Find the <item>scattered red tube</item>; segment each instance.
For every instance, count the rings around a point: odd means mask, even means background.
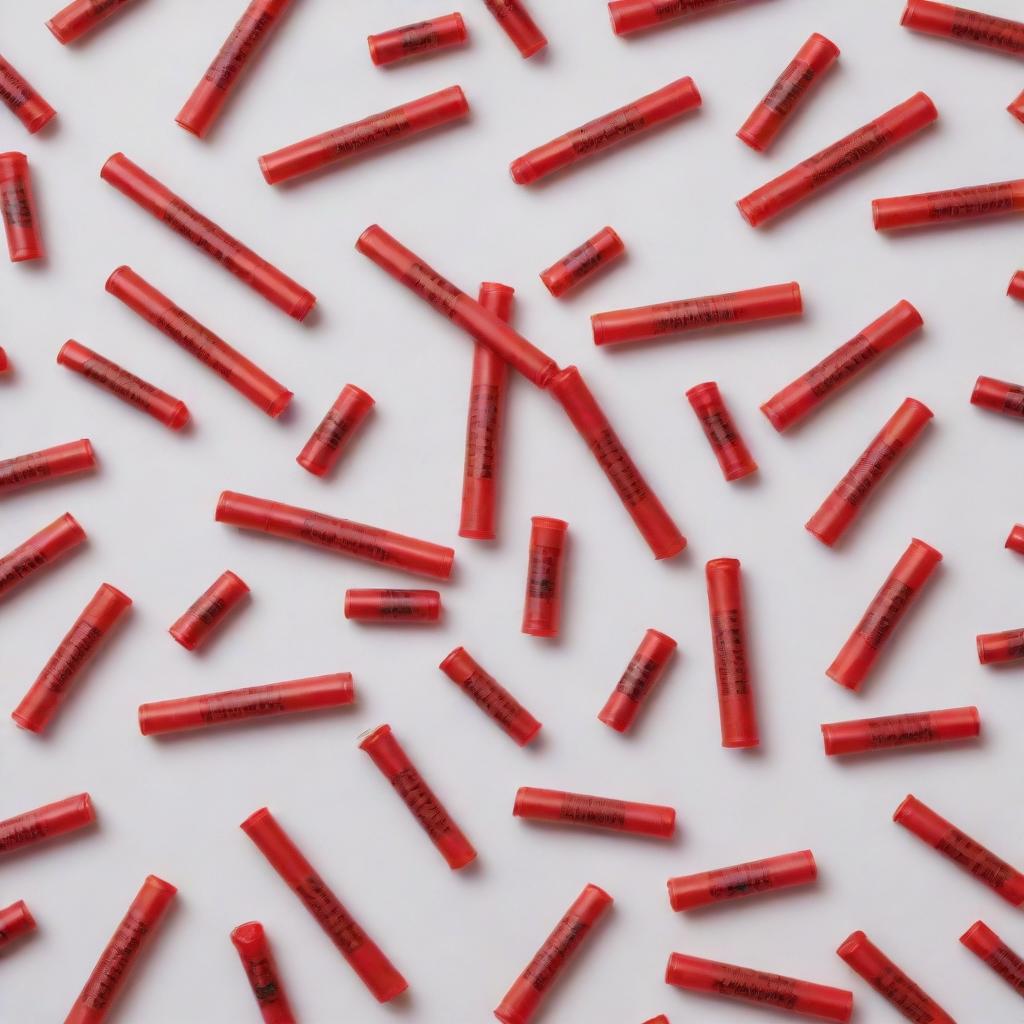
[[[915,399],[907,397],[806,524],[805,528],[827,546],[834,545],[858,516],[876,487],[903,458],[933,415],[930,409]]]
[[[978,921],[960,937],[960,942],[989,966],[1019,994],[1024,997],[1024,959],[1016,953],[995,933],[982,922]]]
[[[543,726],[512,695],[509,691],[481,667],[478,662],[461,646],[451,651],[438,666],[486,714],[494,720],[502,730],[521,746],[527,746],[535,737]]]
[[[677,647],[676,641],[671,637],[654,629],[648,629],[613,691],[598,716],[599,720],[618,732],[625,732],[629,730],[650,694],[661,678]]]
[[[550,383],[551,394],[561,405],[607,477],[656,559],[673,558],[686,547],[687,541],[638,469],[576,367],[569,366],[554,375]]]
[[[875,229],[880,231],[938,225],[945,223],[1016,213],[1024,209],[1024,179],[913,195],[875,199],[871,202]]]
[[[720,393],[717,382],[706,382],[689,389],[685,394],[691,405],[718,461],[726,481],[733,481],[750,475],[758,470],[758,465],[751,455]]]
[[[590,279],[624,254],[626,248],[619,235],[610,226],[605,226],[597,233],[540,274],[540,278],[552,296],[558,298]]]
[[[1020,524],[1015,524],[1012,528],[1005,542],[1005,547],[1018,553],[1024,554],[1024,525]]]
[[[664,1015],[659,1015],[658,1017],[652,1018],[645,1022],[645,1024],[670,1024],[669,1019]]]
[[[984,376],[978,376],[970,403],[1013,418],[1024,418],[1024,386]]]
[[[0,822],[0,854],[11,852],[91,825],[96,819],[95,811],[88,793],[83,793],[50,804],[44,805]]]
[[[37,733],[43,733],[65,700],[78,675],[97,653],[119,621],[132,605],[132,599],[107,583],[102,583],[51,656],[33,684],[12,713],[12,717],[19,727]]]
[[[16,940],[36,930],[37,925],[32,915],[24,901],[19,901],[0,910],[0,951],[4,949]]]
[[[921,91],[895,107],[742,198],[737,203],[738,209],[751,226],[758,227],[854,169],[879,158],[896,145],[912,136],[937,119],[938,113],[930,98]]]
[[[10,368],[10,364],[5,351],[0,347],[0,373],[6,373]]]
[[[672,807],[627,801],[605,797],[529,787],[520,787],[516,794],[513,811],[514,816],[536,821],[543,821],[584,826],[669,839],[675,832],[676,812]]]
[[[794,111],[816,87],[840,55],[840,50],[831,40],[818,33],[812,33],[738,131],[738,138],[752,148],[760,152],[766,151]]]
[[[70,338],[61,348],[57,357],[57,362],[90,380],[128,404],[146,413],[172,430],[179,430],[189,421],[189,412],[183,401],[165,392],[76,341]]]
[[[1010,113],[1021,122],[1024,122],[1024,91],[1006,108]]]
[[[975,738],[980,735],[980,718],[977,707],[959,708],[821,724],[826,756],[838,756],[911,746],[917,746]]]
[[[523,0],[484,0],[484,4],[519,51],[524,59],[532,56],[546,47],[548,41],[535,22],[524,4]]]
[[[333,468],[376,403],[369,394],[352,384],[346,384],[296,459],[299,465],[316,476],[324,476]]]
[[[345,592],[344,618],[364,622],[393,624],[425,622],[433,623],[440,620],[442,606],[439,592],[432,590],[350,589]]]
[[[976,642],[979,661],[982,664],[1001,663],[1024,659],[1024,629],[1016,629],[1008,631],[977,635]]]
[[[149,943],[161,923],[177,892],[176,886],[149,874],[101,955],[93,971],[63,1024],[102,1024],[120,995],[124,985],[136,965],[141,949]]]
[[[476,860],[476,851],[420,774],[394,736],[389,725],[384,724],[363,734],[359,744],[389,782],[453,871],[460,869]]]
[[[737,0],[611,0],[608,6],[614,33],[621,36],[664,25],[687,17],[730,5]]]
[[[85,541],[86,535],[83,529],[70,514],[64,514],[5,555],[0,557],[0,599],[41,569],[53,563]]]
[[[91,470],[96,467],[96,459],[91,443],[87,438],[0,461],[0,493],[5,494],[38,483],[57,479]]]
[[[35,201],[29,165],[26,156],[19,152],[0,153],[0,210],[2,211],[10,262],[32,261],[44,258],[45,253]]]
[[[568,540],[568,524],[561,519],[535,515],[532,519],[524,606],[521,629],[523,633],[540,637],[557,637],[560,629],[565,551]]]
[[[253,921],[237,926],[229,935],[239,956],[249,984],[260,1010],[264,1024],[296,1024],[296,1019],[291,1008],[279,970],[263,926],[260,922]]]
[[[976,45],[1017,55],[1024,54],[1024,23],[929,0],[909,0],[900,23],[907,28],[931,35],[943,37],[959,42]]]
[[[174,640],[189,651],[194,651],[207,641],[212,634],[219,629],[230,614],[248,594],[250,589],[243,579],[226,569],[168,630]]]
[[[777,890],[811,884],[817,879],[817,866],[812,851],[804,850],[704,872],[670,878],[667,883],[670,905],[674,911],[679,912]]]
[[[853,381],[880,357],[898,345],[923,325],[923,320],[917,309],[905,300],[900,300],[852,339],[837,348],[807,372],[790,383],[761,406],[761,410],[778,432],[782,432],[801,420]]]
[[[495,1017],[504,1024],[528,1024],[569,962],[575,955],[613,902],[613,897],[593,884],[587,884],[570,906],[523,971],[517,978],[494,1011]]]
[[[462,15],[456,12],[368,36],[367,41],[372,62],[377,66],[389,65],[406,59],[463,45],[468,41],[468,34]]]
[[[46,26],[60,43],[65,45],[75,41],[92,31],[112,16],[124,9],[133,0],[73,0],[46,22]]]
[[[101,168],[101,178],[228,270],[265,299],[296,319],[303,320],[317,301],[314,295],[225,231],[127,158],[121,153],[115,153]]]
[[[31,134],[38,132],[56,115],[56,111],[34,90],[20,73],[4,58],[0,55],[0,99],[22,123]]]
[[[1017,271],[1012,278],[1008,286],[1007,293],[1010,297],[1017,299],[1019,301],[1024,301],[1024,271]]]
[[[223,106],[245,72],[251,59],[273,34],[293,0],[251,0],[204,74],[175,119],[179,126],[201,138],[205,136],[219,115]]]

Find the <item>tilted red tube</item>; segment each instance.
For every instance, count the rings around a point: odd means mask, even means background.
[[[976,45],[1016,55],[1024,55],[1024,23],[929,0],[909,0],[902,16],[901,24],[909,29],[963,43]]]
[[[32,536],[5,555],[0,557],[0,599],[42,569],[53,563],[85,541],[86,535],[79,523],[69,514],[65,514]]]
[[[671,637],[654,629],[648,629],[613,691],[598,716],[599,720],[618,732],[625,732],[629,730],[650,694],[661,678],[677,647],[676,641]]]
[[[92,31],[108,19],[122,10],[134,0],[73,0],[45,23],[47,27],[58,41],[65,45],[75,41]]]
[[[4,950],[8,945],[30,933],[36,929],[36,922],[24,901],[19,901],[9,906],[0,909],[0,950]]]
[[[206,642],[213,633],[220,628],[233,609],[249,594],[249,586],[236,574],[227,569],[190,606],[169,629],[170,635],[182,646],[191,652]]]
[[[625,246],[620,236],[610,226],[606,226],[541,273],[540,278],[553,297],[559,298],[605,269],[625,253]]]
[[[39,131],[56,115],[56,111],[36,92],[22,75],[4,58],[0,55],[0,99],[32,134]]]
[[[229,935],[239,956],[248,981],[258,1004],[264,1024],[297,1024],[263,925],[254,921],[237,926]]]
[[[716,382],[705,382],[687,390],[686,395],[717,460],[726,482],[741,479],[757,472],[758,468],[723,399]]]
[[[523,0],[483,0],[484,4],[519,51],[523,58],[529,58],[547,46],[547,40],[531,16]]]
[[[49,481],[88,471],[96,467],[96,457],[89,439],[75,441],[0,461],[0,494],[5,494],[37,483]]]
[[[96,815],[89,793],[82,793],[56,802],[41,806],[4,820],[0,821],[0,854],[11,852],[62,835],[85,828],[95,822]]]
[[[1024,960],[982,921],[978,921],[961,936],[960,942],[990,967],[1020,995],[1024,998]]]
[[[316,476],[324,476],[332,469],[352,441],[353,437],[375,405],[374,399],[366,392],[352,384],[346,384],[296,459],[299,465]]]

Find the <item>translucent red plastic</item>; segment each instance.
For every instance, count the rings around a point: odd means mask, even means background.
[[[1017,299],[1019,301],[1024,301],[1024,271],[1017,271],[1013,276],[1008,286],[1007,293],[1010,297]]]
[[[65,45],[75,41],[92,31],[112,16],[124,9],[132,0],[73,0],[46,22],[46,26],[60,43]]]
[[[495,721],[501,729],[521,746],[526,746],[535,738],[542,726],[512,695],[509,691],[481,667],[478,662],[461,646],[451,651],[438,666],[485,714]]]
[[[831,40],[817,33],[812,33],[777,79],[770,90],[754,109],[737,133],[738,138],[755,150],[763,153],[771,144],[793,112],[817,86],[839,56],[840,50]]]
[[[669,1019],[664,1015],[660,1015],[650,1019],[643,1024],[670,1024]]]
[[[169,633],[181,646],[191,651],[196,650],[216,631],[220,628],[230,614],[244,599],[249,592],[249,587],[242,579],[230,570],[225,570],[169,629]]]
[[[1024,122],[1024,92],[1022,91],[1006,109],[1019,121]]]
[[[470,107],[460,86],[453,86],[301,141],[259,157],[259,165],[267,183],[274,185],[300,177],[360,154],[381,148],[399,140],[468,116]]]
[[[542,281],[553,297],[560,297],[605,269],[625,253],[625,247],[619,235],[610,226],[605,226],[601,230],[540,274]]]
[[[52,564],[86,540],[86,535],[79,523],[69,514],[65,514],[0,558],[0,599],[42,569]]]
[[[44,258],[45,253],[27,156],[19,152],[0,153],[0,208],[2,212],[10,262],[32,261]]]
[[[96,459],[91,443],[87,438],[0,461],[0,494],[5,494],[35,484],[54,480],[92,470],[96,467]]]
[[[1016,629],[1007,631],[977,635],[976,642],[979,661],[981,664],[1000,663],[1024,659],[1024,629]]]
[[[359,745],[370,757],[426,833],[452,870],[464,868],[476,859],[476,851],[428,785],[394,736],[389,725],[385,724],[362,734]]]
[[[876,487],[905,456],[933,415],[930,409],[915,399],[907,397],[804,527],[828,547],[834,545],[859,515],[865,503],[874,492]]]
[[[648,29],[658,27],[691,16],[734,4],[737,0],[612,0],[608,5],[613,29],[616,35],[621,36]]]
[[[924,33],[1017,55],[1024,54],[1024,23],[929,0],[909,0],[900,22],[903,26]]]
[[[978,709],[974,706],[847,721],[820,725],[827,756],[836,756],[970,739],[979,737],[981,724]]]
[[[923,320],[917,309],[906,300],[901,300],[851,339],[837,348],[808,371],[790,383],[760,407],[775,429],[781,432],[802,420],[810,413],[855,380],[879,358],[898,345],[923,325]]]
[[[389,65],[406,59],[463,45],[468,41],[468,34],[462,15],[456,12],[367,36],[370,58],[376,66]]]
[[[509,167],[513,180],[520,185],[530,184],[582,160],[618,145],[661,124],[668,122],[701,105],[701,96],[691,77],[684,77],[552,140],[513,160]]]
[[[21,74],[4,58],[0,55],[0,100],[22,123],[30,133],[34,134],[42,128],[56,115],[56,111],[38,94]]]
[[[607,892],[592,884],[587,884],[570,906],[523,971],[517,978],[494,1011],[495,1017],[504,1024],[527,1024],[533,1017],[567,965],[573,959],[607,910],[612,906],[613,899]]]
[[[550,381],[550,392],[561,405],[610,482],[656,559],[670,558],[679,554],[686,546],[686,540],[630,456],[577,368],[569,366],[555,374]]]
[[[529,787],[520,787],[516,794],[513,811],[514,816],[532,820],[584,826],[661,838],[671,838],[675,831],[676,813],[672,807],[627,801],[605,797]]]
[[[96,816],[89,793],[83,793],[30,810],[0,822],[0,854],[7,853],[89,826],[95,821]]]
[[[484,4],[517,48],[523,58],[529,58],[546,47],[548,41],[531,16],[523,0],[483,0]]]
[[[58,352],[57,362],[90,380],[123,401],[146,413],[173,430],[180,430],[189,421],[189,412],[184,402],[131,373],[110,360],[74,340],[68,340]]]
[[[432,590],[352,589],[345,592],[344,612],[346,619],[364,622],[392,624],[438,622],[441,617],[442,606],[439,592]]]
[[[95,655],[132,604],[132,599],[108,583],[102,583],[51,656],[33,684],[12,713],[12,717],[19,727],[39,734],[46,729],[67,697],[78,676]]]
[[[366,392],[352,384],[346,384],[296,459],[299,465],[316,476],[324,476],[334,467],[375,404],[374,399]]]
[[[743,478],[757,471],[758,467],[737,428],[715,382],[706,382],[689,389],[686,395],[711,446],[726,480],[731,481]]]
[[[1024,525],[1020,524],[1015,524],[1012,528],[1005,542],[1005,547],[1020,553],[1024,554]]]
[[[978,376],[970,403],[1013,418],[1024,418],[1024,386],[984,376]]]
[[[229,935],[239,956],[249,984],[260,1010],[264,1024],[297,1024],[278,967],[262,924],[254,921],[239,925]]]
[[[936,120],[939,114],[930,98],[921,91],[910,98],[764,185],[737,202],[738,209],[751,226],[758,227],[855,169],[881,157],[899,143],[911,137]]]
[[[952,222],[990,217],[1019,212],[1024,208],[1024,180],[1010,181],[904,196],[876,199],[872,201],[872,212],[875,229],[879,231],[939,225]]]
[[[293,393],[263,371],[244,356],[169,299],[126,265],[112,272],[106,283],[106,290],[223,379],[237,391],[268,415],[276,419],[292,401]]]
[[[303,320],[315,304],[317,297],[258,255],[119,152],[108,159],[101,169],[102,178],[142,208],[233,274],[261,296],[295,319]]]
[[[647,699],[660,680],[677,647],[676,641],[671,637],[654,629],[648,629],[618,682],[598,716],[599,720],[618,732],[625,732],[630,729]]]
[[[557,637],[560,629],[565,551],[567,544],[568,523],[558,519],[542,516],[533,516],[531,530],[524,605],[521,629],[523,633],[540,637]]]
[[[6,373],[10,368],[10,364],[5,351],[0,347],[0,373]]]
[[[670,904],[673,910],[679,912],[774,891],[811,884],[817,879],[817,867],[812,851],[804,850],[704,872],[670,878],[667,883]]]
[[[982,922],[978,921],[961,936],[960,942],[990,967],[1020,995],[1024,998],[1024,960],[994,932]]]
[[[4,950],[12,943],[35,930],[37,926],[32,915],[24,901],[19,901],[7,907],[0,908],[0,950]]]

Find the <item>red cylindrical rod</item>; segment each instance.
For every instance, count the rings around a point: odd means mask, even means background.
[[[759,734],[749,665],[741,582],[741,565],[737,559],[720,558],[709,561],[706,566],[706,580],[719,704],[722,745],[733,749],[759,746]]]
[[[613,147],[660,124],[670,121],[701,105],[701,96],[691,77],[684,77],[550,141],[513,160],[509,167],[513,180],[520,185],[530,184],[595,154]]]
[[[812,33],[738,131],[737,136],[750,147],[760,152],[767,150],[792,113],[817,86],[839,56],[840,50],[831,40],[817,33]]]
[[[619,235],[610,227],[606,226],[588,240],[542,272],[539,277],[553,297],[560,297],[597,274],[624,254],[626,248]]]
[[[173,430],[180,430],[189,421],[189,412],[184,402],[131,373],[120,366],[74,340],[68,340],[59,351],[57,358],[58,363],[80,374],[127,403],[134,406]]]
[[[956,1024],[955,1020],[879,949],[871,942],[863,931],[855,931],[837,948],[837,954],[908,1020],[930,1024]]]
[[[676,812],[672,807],[627,801],[605,797],[520,786],[515,798],[513,815],[531,820],[578,825],[669,839],[675,832]]]
[[[901,460],[916,440],[933,415],[930,409],[915,399],[907,397],[806,524],[805,528],[827,546],[834,545],[858,516],[877,486]]]
[[[522,0],[484,0],[485,5],[517,48],[524,59],[532,56],[547,46],[548,41],[533,19]]]
[[[493,1015],[504,1024],[528,1024],[568,963],[575,955],[613,902],[613,897],[593,884],[587,884],[574,901],[505,995]]]
[[[763,404],[760,408],[778,432],[784,431],[799,421],[855,379],[878,358],[899,344],[922,326],[923,320],[917,309],[905,300],[901,300],[860,332],[857,336],[842,345]]]
[[[844,1024],[850,1020],[853,1009],[853,993],[848,991],[752,969],[708,960],[672,952],[669,958],[665,978],[666,983],[691,991],[763,1005],[798,1015]]]
[[[355,701],[353,679],[349,672],[319,676],[144,704],[138,710],[140,732],[144,735],[158,735],[235,723],[239,721],[347,706]]]
[[[230,938],[239,956],[251,989],[255,997],[265,1024],[297,1024],[278,968],[262,923],[254,921],[245,923],[232,930]]]
[[[467,419],[465,452],[459,535],[465,538],[491,540],[496,537],[497,508],[508,374],[506,362],[480,341],[475,343]],[[515,289],[500,283],[483,282],[477,296],[481,306],[507,324],[511,319]]]
[[[1024,92],[1021,92],[1016,98],[1007,108],[1010,113],[1021,122],[1024,122]]]
[[[984,376],[979,376],[971,396],[971,404],[1015,418],[1024,418],[1024,386]]]
[[[1024,271],[1016,271],[1008,285],[1007,294],[1011,297],[1020,301],[1024,301]]]
[[[1024,554],[1024,525],[1020,524],[1014,524],[1005,542],[1004,546],[1008,549]]]
[[[576,367],[569,366],[554,375],[550,383],[550,392],[561,405],[592,453],[657,560],[674,557],[686,547],[687,542],[635,464]]]
[[[484,670],[464,648],[460,646],[451,651],[438,667],[520,746],[527,746],[543,726],[497,680]]]
[[[648,629],[613,691],[598,716],[600,721],[619,732],[625,732],[629,730],[651,692],[660,680],[677,647],[676,641],[669,636],[654,629]]]
[[[259,256],[131,161],[121,153],[115,153],[101,168],[101,177],[145,210],[223,266],[256,292],[295,319],[303,320],[316,302],[315,296],[266,260]]]
[[[667,883],[670,903],[673,910],[678,912],[777,890],[811,884],[817,879],[817,867],[812,851],[804,850],[704,872],[670,878]]]
[[[611,0],[608,5],[613,29],[616,35],[625,35],[666,24],[681,19],[735,3],[737,0]]]
[[[731,481],[745,477],[757,471],[758,467],[737,428],[715,382],[706,382],[691,388],[685,393],[711,446],[726,480]]]
[[[975,954],[1009,984],[1019,995],[1024,996],[1024,959],[1015,952],[994,932],[979,920],[961,936],[960,942]]]
[[[30,133],[38,132],[56,115],[56,111],[34,90],[20,73],[7,60],[0,56],[0,99],[23,124]]]
[[[909,0],[900,22],[905,27],[928,34],[947,38],[959,42],[977,45],[1020,56],[1024,53],[1024,23],[929,0]]]
[[[462,45],[467,42],[468,34],[462,15],[456,12],[367,36],[370,58],[376,66],[388,65],[413,57]]]
[[[42,259],[45,253],[27,156],[19,152],[0,153],[0,210],[3,217],[10,262],[18,262]]]
[[[964,740],[979,737],[981,725],[978,709],[972,706],[959,708],[821,724],[826,755],[836,756],[903,747]]]
[[[937,119],[938,113],[930,98],[920,91],[907,100],[757,189],[737,202],[738,209],[751,226],[758,227],[854,169],[879,158],[899,143],[909,138]]]
[[[345,592],[344,613],[346,618],[363,622],[394,624],[430,622],[440,621],[442,607],[440,593],[433,590],[351,589]]]
[[[369,394],[352,384],[346,384],[296,459],[299,465],[316,476],[324,476],[332,469],[351,442],[354,435],[373,408],[375,401]]]
[[[107,583],[103,583],[80,614],[11,716],[19,727],[39,734],[45,730],[65,700],[78,675],[96,654],[123,615],[132,605],[132,599]]]
[[[0,950],[4,949],[11,943],[35,930],[37,926],[32,915],[24,901],[19,901],[0,910]]]
[[[0,599],[38,571],[51,564],[86,540],[86,533],[70,514],[65,514],[32,536],[5,555],[0,557]]]
[[[85,986],[65,1020],[64,1024],[102,1024],[122,991],[124,984],[135,967],[142,948],[149,943],[162,921],[177,892],[176,886],[149,874],[101,955]]]
[[[977,635],[976,642],[979,661],[982,664],[999,663],[1024,659],[1024,629],[1016,629],[1008,631]]]
[[[50,804],[44,805],[0,822],[0,854],[11,852],[91,825],[97,819],[89,793],[82,793]]]
[[[942,559],[942,553],[922,541],[914,538],[872,600],[859,623],[827,670],[826,675],[841,685],[855,691],[859,689],[871,670],[881,650],[890,639],[904,616]]]
[[[96,459],[91,443],[87,438],[0,461],[0,495],[37,483],[53,480],[94,469],[96,465]]]
[[[169,629],[170,635],[182,646],[190,651],[196,650],[220,627],[232,611],[246,597],[250,589],[243,579],[226,569]]]
[[[521,631],[527,634],[540,637],[557,637],[560,629],[565,551],[568,539],[568,524],[562,520],[543,516],[532,516],[526,586]]]
[[[476,851],[420,774],[394,736],[389,725],[384,724],[363,734],[359,744],[390,783],[453,871],[461,869],[476,859]]]
[[[251,0],[190,96],[175,118],[178,125],[202,139],[219,115],[223,106],[243,75],[251,59],[275,31],[293,0]]]
[[[934,225],[1015,213],[1024,209],[1024,179],[913,195],[875,199],[871,202],[875,229],[881,231]]]
[[[45,23],[47,27],[61,44],[68,44],[87,34],[128,5],[133,0],[73,0]]]
[[[7,356],[3,348],[0,348],[0,373],[6,373],[10,368],[10,364]]]

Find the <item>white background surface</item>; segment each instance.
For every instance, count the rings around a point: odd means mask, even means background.
[[[977,917],[1024,950],[1024,925],[1010,907],[890,822],[891,812],[910,790],[1013,863],[1024,864],[1020,787],[1021,672],[981,669],[973,635],[1023,625],[1022,563],[1001,545],[1021,509],[1021,425],[967,404],[976,374],[1022,380],[1024,311],[1003,294],[1023,255],[1015,219],[891,238],[871,230],[870,198],[1021,176],[1024,129],[1003,110],[1024,83],[1019,62],[901,30],[902,0],[766,0],[628,41],[614,38],[601,0],[532,2],[551,43],[548,55],[525,63],[478,0],[461,5],[473,39],[467,49],[384,71],[369,63],[365,35],[443,11],[423,0],[300,0],[205,143],[185,134],[172,120],[240,12],[238,0],[143,0],[77,47],[61,48],[42,25],[53,5],[32,0],[0,10],[0,48],[59,111],[59,122],[34,138],[4,113],[0,144],[30,154],[50,256],[45,266],[0,265],[4,343],[17,371],[0,385],[0,436],[4,457],[88,435],[103,462],[100,473],[4,498],[0,550],[69,510],[89,532],[88,548],[4,601],[0,622],[3,701],[12,709],[97,585],[106,579],[136,599],[132,615],[43,739],[8,726],[0,745],[0,818],[87,789],[98,807],[100,827],[0,864],[0,905],[26,898],[41,931],[0,963],[0,1020],[17,1024],[61,1021],[144,876],[152,871],[180,886],[178,905],[116,1008],[119,1021],[213,1024],[259,1019],[227,932],[245,919],[263,920],[303,1023],[482,1024],[577,892],[591,880],[615,895],[615,908],[548,1002],[542,1019],[567,1024],[633,1024],[664,1011],[673,1023],[774,1020],[774,1012],[685,995],[661,981],[671,949],[854,989],[859,1024],[897,1017],[833,952],[850,931],[861,927],[963,1024],[1024,1022],[1021,1000],[956,941]],[[674,563],[656,563],[558,406],[519,378],[510,389],[499,544],[457,540],[470,348],[465,338],[352,249],[358,233],[377,221],[470,293],[483,278],[516,286],[518,328],[563,364],[576,361],[691,545]],[[456,545],[458,560],[442,629],[374,631],[343,621],[344,588],[416,584],[415,579],[214,524],[216,496],[230,487]],[[119,149],[319,295],[315,322],[295,324],[98,179],[100,164]],[[765,231],[749,229],[732,204],[739,196],[923,88],[941,110],[938,126]],[[256,155],[456,82],[468,92],[473,120],[294,187],[274,191],[261,180]],[[139,702],[342,670],[355,673],[358,708],[159,742],[138,735]],[[266,804],[411,983],[411,998],[380,1008],[237,825]],[[592,347],[590,312],[791,280],[804,287],[805,318],[612,353]],[[292,411],[273,422],[102,290],[108,273],[126,262],[297,392]],[[674,126],[531,190],[512,185],[506,164],[525,150],[686,73],[695,77],[706,104]],[[763,744],[754,755],[721,749],[703,576],[704,560],[729,554],[743,560]],[[757,405],[902,297],[921,308],[927,329],[799,430],[777,436]],[[838,688],[823,672],[913,534],[939,547],[946,561],[859,697]],[[936,420],[837,551],[825,550],[802,524],[907,394],[932,406]],[[985,736],[980,745],[841,763],[823,757],[819,722],[977,703]],[[524,783],[672,804],[682,827],[673,843],[529,826],[510,816],[515,789]],[[480,851],[479,870],[453,875],[355,742],[358,732],[387,720]],[[809,846],[822,874],[818,887],[683,917],[668,910],[665,878]],[[810,31],[836,40],[841,62],[766,158],[751,152],[733,133]],[[572,525],[563,639],[551,644],[518,632],[530,515],[564,516]],[[72,336],[188,401],[196,426],[178,437],[53,363]],[[632,736],[611,733],[595,717],[648,625],[675,635],[682,651]],[[436,669],[454,645],[463,644],[545,723],[538,749],[520,751]],[[345,381],[372,392],[378,409],[335,477],[320,482],[293,459]],[[718,380],[762,468],[752,483],[726,485],[682,392],[704,379]],[[177,615],[227,566],[250,582],[254,599],[204,654],[187,654],[165,632]],[[628,260],[567,302],[551,299],[536,274],[607,222],[627,241]],[[1015,0],[986,0],[993,13],[1020,17]]]

